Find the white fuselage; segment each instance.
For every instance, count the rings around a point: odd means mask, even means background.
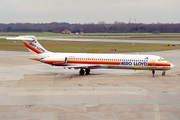
[[[158,56],[152,55],[142,55],[118,54],[96,54],[76,53],[54,53],[51,52],[47,53],[41,54],[40,58],[42,58],[40,61],[44,63],[53,65],[54,66],[64,66],[78,68],[88,68],[92,69],[99,68],[120,69],[135,69],[150,70],[154,69],[155,70],[168,70],[172,68],[174,66],[171,63],[166,61],[162,58]]]

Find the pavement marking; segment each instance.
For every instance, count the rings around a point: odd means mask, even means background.
[[[23,76],[26,77],[54,77],[54,75],[49,76],[43,75],[41,76]]]
[[[129,99],[137,98],[141,98],[139,99],[146,98],[152,98],[154,101],[154,98],[178,98],[179,100],[180,96],[174,96],[176,97],[170,96],[107,96],[105,97],[67,97],[51,98],[52,97],[48,98],[34,98],[18,99],[0,99],[0,101],[9,101],[13,102],[16,101],[20,101],[35,100],[52,100],[50,99],[57,100],[68,100],[83,99],[98,99],[96,100],[103,99],[113,99],[111,98],[116,99],[121,99],[126,98],[124,99],[131,98]],[[156,108],[159,107],[155,105],[157,104],[154,102],[154,107],[156,110],[157,112],[159,109],[160,108]]]
[[[73,114],[78,114],[86,117],[91,118],[94,120],[96,119],[97,120],[105,120],[98,117],[91,115],[85,113],[87,112],[84,113],[71,110],[67,109],[54,106],[50,106],[52,107],[60,109],[65,111],[70,112]],[[62,114],[64,115],[59,115],[61,116],[65,116],[67,114]],[[71,115],[70,113],[69,115]]]
[[[112,76],[117,75],[118,77],[118,75],[122,76],[123,75],[127,75],[125,74],[101,74],[103,75],[96,74],[93,74],[89,75],[77,76],[79,77],[93,76],[99,76],[97,77],[102,76]],[[24,78],[29,77],[54,77],[54,76],[53,74],[48,76],[44,75],[42,75],[36,76],[38,75],[34,76],[33,75],[31,76],[24,76]],[[55,77],[66,78],[72,79],[73,77],[73,75],[68,75],[70,76],[56,76]],[[129,75],[135,75],[133,74],[129,73],[131,74],[126,74]],[[76,76],[78,75],[74,75]]]
[[[156,98],[156,96],[153,96],[152,98],[154,102],[153,106],[154,106],[155,120],[161,120],[160,113],[159,112],[159,108]]]
[[[119,119],[116,113],[115,112],[111,112],[111,114],[113,118],[113,120],[119,120]]]
[[[86,106],[83,106],[84,111],[87,112]]]
[[[121,92],[123,93],[132,94],[141,95],[139,94],[146,96],[148,95],[146,94],[135,92]]]

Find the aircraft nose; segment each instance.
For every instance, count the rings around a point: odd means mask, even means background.
[[[171,62],[170,68],[174,68],[174,66]]]

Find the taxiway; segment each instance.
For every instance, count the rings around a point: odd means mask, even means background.
[[[175,68],[167,72],[167,76],[162,76],[160,71],[156,71],[156,75],[153,79],[151,71],[143,71],[123,70],[92,70],[90,75],[79,76],[79,71],[72,69],[54,68],[36,61],[29,60],[27,55],[30,53],[26,52],[22,52],[0,51],[0,120],[17,120],[21,119],[26,120],[32,119],[39,120],[50,120],[48,119],[57,120],[101,120],[126,120],[131,119],[136,120],[168,120],[166,119],[175,120],[180,120],[180,75],[179,77],[180,69],[180,50],[173,50],[169,51],[138,53],[141,54],[150,54],[162,56],[167,60],[175,65]]]

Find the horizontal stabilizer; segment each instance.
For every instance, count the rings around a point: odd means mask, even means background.
[[[17,40],[30,41],[31,42],[36,40],[35,37],[36,36],[21,36],[17,37],[5,38],[8,40]]]

